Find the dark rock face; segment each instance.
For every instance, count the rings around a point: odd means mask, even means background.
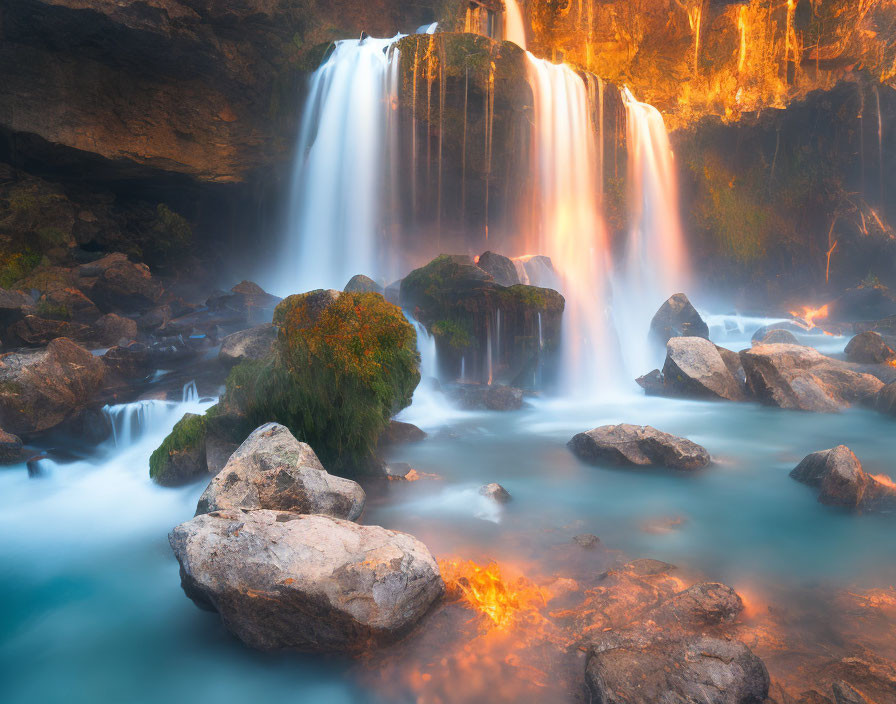
[[[885,363],[892,359],[896,358],[896,353],[883,339],[880,334],[872,331],[867,331],[858,334],[850,340],[845,349],[846,355],[850,362],[869,364],[878,364]]]
[[[56,426],[85,408],[93,394],[101,388],[105,378],[106,369],[103,361],[67,338],[58,338],[51,341],[45,349],[31,352],[8,353],[0,356],[0,427],[17,434],[40,432]]]
[[[412,424],[392,419],[378,441],[378,445],[382,447],[392,445],[405,444],[422,441],[428,436],[423,430]]]
[[[732,622],[740,615],[744,607],[741,597],[730,587],[720,583],[702,582],[693,585],[681,592],[674,595],[649,614],[658,624],[669,624],[686,625],[698,628]]]
[[[132,343],[125,346],[113,346],[104,354],[102,358],[110,372],[125,379],[131,379],[144,376],[151,370],[152,366],[151,354],[149,348],[143,343]]]
[[[508,411],[520,409],[523,405],[523,393],[522,389],[499,384],[488,385],[484,384],[461,384],[448,390],[450,395],[458,401],[462,407],[473,410],[484,409],[498,411]]]
[[[686,439],[662,432],[650,426],[640,426],[622,424],[599,427],[576,435],[567,445],[579,458],[592,463],[601,463],[618,465],[647,466],[655,465],[685,470],[698,469],[709,465],[710,457],[706,449]]]
[[[663,395],[665,390],[664,387],[664,380],[662,371],[655,369],[636,379],[636,383],[644,390],[646,395]]]
[[[843,681],[837,681],[832,686],[832,692],[834,696],[835,704],[867,704],[866,698],[850,685]]]
[[[168,537],[181,568],[182,585],[186,594],[200,606],[216,609],[226,627],[246,644],[264,650],[291,648],[308,651],[362,651],[379,642],[394,639],[418,621],[445,590],[436,562],[424,545],[411,536],[375,526],[364,526],[323,515],[305,515],[267,510],[245,511],[233,509],[200,515],[176,527]]]
[[[488,498],[500,504],[508,503],[512,497],[511,495],[504,487],[497,483],[490,483],[479,488],[479,494]]]
[[[23,458],[23,447],[21,439],[17,436],[0,429],[0,464],[6,464],[18,462]]]
[[[7,331],[8,339],[20,345],[27,346],[43,346],[53,339],[64,337],[80,341],[84,341],[89,337],[91,332],[88,326],[63,320],[47,319],[32,315],[26,315],[24,318],[11,325]]]
[[[508,257],[489,251],[480,255],[477,265],[492,277],[494,281],[503,286],[513,286],[521,283],[515,265]]]
[[[719,352],[718,348],[708,340],[700,337],[673,337],[667,343],[667,354],[663,370],[663,386],[667,395],[677,395],[700,398],[715,398],[735,401],[743,398],[743,391]]]
[[[164,486],[179,486],[198,479],[206,475],[208,471],[206,448],[207,417],[187,412],[175,425],[172,431],[150,457],[150,476],[155,482]]]
[[[109,311],[131,312],[148,310],[154,306],[162,294],[162,287],[152,276],[147,265],[130,262],[125,254],[112,253],[94,262],[81,265],[76,272],[79,282],[79,288],[87,294],[102,309]]]
[[[651,339],[664,346],[672,337],[699,337],[709,339],[709,328],[696,311],[685,294],[677,293],[670,297],[660,308],[651,320],[650,333]]]
[[[850,365],[827,357],[812,348],[792,345],[776,344],[772,345],[759,345],[740,353],[745,373],[747,392],[762,403],[782,408],[821,412],[836,412],[854,403],[871,399],[883,386],[882,382],[870,375],[855,371]]]
[[[559,344],[562,314],[565,302],[560,294],[551,289],[522,285],[502,286],[488,273],[474,264],[470,257],[459,255],[441,255],[425,266],[411,272],[402,282],[400,293],[401,306],[410,311],[434,335],[443,375],[458,377],[463,364],[465,381],[484,383],[498,382],[520,387],[534,385],[537,369],[546,365],[550,376],[554,354]]]
[[[272,353],[278,330],[269,322],[246,330],[235,332],[223,338],[218,359],[227,366],[232,366],[244,360],[260,360],[269,357]]]
[[[354,292],[363,293],[373,293],[384,294],[384,288],[370,277],[359,274],[352,277],[342,291],[348,293]]]
[[[865,473],[859,460],[849,448],[842,444],[834,448],[813,453],[807,456],[791,471],[790,476],[800,482],[820,489],[818,499],[822,503],[871,510],[896,507],[896,488],[891,484]]]
[[[331,475],[324,469],[311,447],[296,440],[286,427],[275,423],[270,423],[255,429],[230,457],[223,469],[213,478],[200,498],[196,515],[224,509],[267,509],[309,514],[322,514],[350,520],[358,519],[363,509],[366,498],[363,489],[355,482]]]
[[[98,319],[95,325],[95,338],[99,343],[107,345],[120,345],[125,346],[130,342],[136,340],[138,328],[135,320],[112,313],[109,313]]]
[[[880,389],[874,399],[874,406],[878,411],[892,415],[896,415],[896,382],[891,382]]]
[[[596,645],[586,667],[586,682],[595,701],[605,704],[655,704],[659,702],[701,702],[707,704],[763,704],[768,693],[769,677],[763,662],[741,642],[702,635],[669,638],[658,635],[651,637],[633,630]]]

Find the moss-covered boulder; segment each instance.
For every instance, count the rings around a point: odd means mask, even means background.
[[[175,486],[187,483],[208,473],[205,444],[207,431],[207,416],[188,413],[176,423],[172,431],[150,457],[150,477],[156,482],[165,486]]]
[[[287,426],[297,439],[309,444],[329,471],[351,474],[374,468],[377,440],[395,413],[408,405],[420,378],[415,332],[398,307],[386,302],[380,294],[315,291],[288,297],[276,308],[273,321],[279,330],[273,353],[268,359],[244,361],[234,367],[228,378],[221,408],[226,412],[239,414],[248,430],[272,421]]]
[[[455,255],[440,255],[425,266],[413,271],[403,280],[401,288],[401,305],[423,323],[436,339],[442,376],[463,376],[466,381],[488,382],[501,380],[517,386],[532,387],[536,381],[536,371],[552,360],[559,343],[564,300],[559,293],[551,289],[525,285],[502,286],[468,257]]]

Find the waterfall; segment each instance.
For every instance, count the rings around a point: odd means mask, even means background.
[[[627,130],[630,227],[623,264],[613,279],[613,316],[629,376],[641,374],[657,364],[646,344],[650,320],[663,301],[673,294],[686,289],[689,277],[678,203],[678,190],[673,153],[662,116],[653,106],[636,101],[628,89],[623,89],[623,100],[625,105]]]
[[[505,8],[504,39],[516,44],[525,51],[527,47],[525,29],[522,12],[516,0],[505,0]]]
[[[362,273],[376,278],[383,273],[383,262],[377,260],[378,240],[385,225],[381,204],[387,202],[388,168],[397,161],[391,150],[395,149],[397,121],[388,117],[397,109],[399,52],[392,46],[399,36],[388,39],[339,40],[326,62],[312,75],[296,152],[287,231],[279,281],[272,287],[284,295],[316,288],[342,288],[351,276]]]
[[[527,54],[529,79],[534,99],[533,149],[536,187],[537,215],[533,224],[538,252],[551,258],[560,282],[559,288],[567,301],[563,321],[562,378],[567,392],[593,393],[613,379],[615,350],[608,333],[605,305],[610,258],[599,200],[599,175],[596,167],[598,154],[585,81],[567,65],[556,65]]]

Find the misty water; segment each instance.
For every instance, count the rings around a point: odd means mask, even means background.
[[[807,452],[848,443],[871,473],[888,471],[892,432],[885,417],[859,408],[833,415],[790,412],[748,404],[700,402],[646,397],[635,391],[588,403],[538,397],[516,413],[467,412],[440,405],[437,394],[423,393],[401,416],[426,428],[428,440],[397,449],[391,457],[436,477],[368,486],[368,505],[361,522],[412,532],[439,557],[524,560],[535,565],[577,534],[596,533],[608,549],[629,557],[649,557],[675,563],[737,586],[880,583],[894,567],[890,516],[854,515],[817,503],[815,491],[789,478],[787,473]],[[35,477],[21,464],[0,471],[0,559],[3,589],[0,700],[5,702],[194,701],[235,702],[257,697],[282,701],[375,702],[375,694],[357,684],[348,661],[290,653],[272,655],[251,651],[226,632],[217,616],[197,609],[181,592],[177,563],[166,541],[169,529],[192,516],[204,483],[172,490],[151,484],[147,458],[184,412],[201,412],[214,402],[188,389],[183,402],[145,401],[106,409],[116,428],[115,437],[80,459],[41,460]],[[565,448],[573,433],[616,421],[651,425],[705,445],[714,462],[699,473],[624,469],[584,465]],[[477,494],[479,485],[497,480],[513,494],[513,502],[499,507]],[[764,320],[741,321],[723,341],[736,348]],[[803,340],[841,350],[843,339],[807,334]]]

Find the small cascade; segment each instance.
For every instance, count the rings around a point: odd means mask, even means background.
[[[399,52],[392,46],[400,35],[389,39],[365,38],[336,42],[334,51],[312,77],[296,153],[285,249],[280,280],[272,287],[285,294],[317,288],[341,288],[352,275],[362,273],[376,277],[382,272],[382,263],[377,256],[377,240],[384,226],[382,204],[389,201],[383,187],[389,183],[384,176],[384,160],[395,161],[390,153],[397,140],[390,130],[397,129],[397,121],[388,119],[390,112],[397,109]]]
[[[487,384],[491,385],[494,379],[493,368],[493,355],[492,332],[492,325],[487,325],[486,355]]]
[[[461,357],[460,371],[458,381],[464,382],[466,378],[465,361],[465,356]]]
[[[568,392],[593,393],[613,380],[615,350],[609,335],[605,310],[610,257],[599,201],[600,185],[596,166],[598,153],[585,80],[566,65],[556,65],[527,54],[529,79],[534,98],[533,152],[535,163],[537,215],[533,227],[537,251],[550,257],[560,279],[559,289],[565,298],[562,361],[563,385]]]
[[[623,89],[623,98],[626,112],[630,202],[630,227],[623,264],[614,277],[613,315],[629,377],[657,365],[645,343],[652,315],[670,295],[687,289],[689,279],[685,245],[680,220],[674,157],[662,116],[652,105],[636,101],[628,89]]]

